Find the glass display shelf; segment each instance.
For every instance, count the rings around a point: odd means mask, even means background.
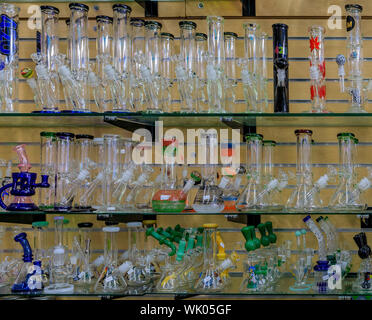
[[[302,113],[236,113],[170,113],[154,114],[141,112],[129,113],[112,112],[100,113],[93,113],[60,113],[56,114],[34,113],[0,113],[0,127],[105,127],[109,127],[110,123],[120,126],[125,127],[126,125],[138,127],[144,126],[154,126],[156,121],[163,121],[163,125],[169,127],[191,128],[194,127],[225,127],[239,128],[243,126],[272,127],[366,127],[372,126],[372,113],[342,113],[324,114]]]
[[[38,215],[42,214],[55,215],[59,215],[63,214],[70,215],[141,215],[145,216],[152,215],[211,215],[215,216],[218,215],[222,216],[227,215],[231,216],[238,215],[305,215],[309,214],[314,215],[361,215],[367,215],[372,214],[372,210],[356,211],[346,211],[324,210],[302,212],[294,211],[270,211],[266,210],[248,211],[243,212],[235,211],[211,212],[205,213],[197,212],[190,210],[179,212],[165,212],[145,211],[138,209],[124,209],[120,211],[99,210],[93,211],[4,211],[0,212],[0,217],[3,215]]]
[[[154,285],[150,283],[146,292],[138,288],[129,288],[124,291],[112,292],[96,292],[93,290],[95,283],[83,288],[75,285],[74,292],[70,293],[43,294],[42,292],[35,292],[15,293],[11,292],[11,284],[0,288],[0,298],[17,296],[21,298],[27,297],[30,298],[46,296],[63,297],[69,296],[74,297],[108,297],[117,298],[129,296],[143,296],[145,299],[147,295],[152,296],[165,296],[177,298],[178,297],[186,298],[194,296],[203,295],[212,296],[216,298],[220,297],[237,296],[241,297],[260,296],[270,298],[270,296],[284,296],[293,297],[297,296],[310,297],[330,297],[349,296],[353,297],[364,296],[372,296],[372,290],[357,290],[353,289],[353,283],[355,280],[356,276],[352,275],[345,278],[342,283],[342,289],[338,289],[330,290],[326,293],[315,292],[311,288],[306,291],[296,291],[291,289],[295,280],[290,274],[284,274],[269,290],[261,291],[255,291],[241,292],[240,288],[243,278],[240,272],[240,276],[231,275],[231,285],[220,292],[200,292],[193,290],[181,290],[174,292],[169,292],[157,291]],[[313,278],[309,278],[308,284],[312,284]]]
[[[1,2],[8,3],[49,3],[52,1],[46,0],[27,0],[29,1],[23,0],[4,0]],[[111,0],[87,0],[83,2],[86,3],[102,3],[109,2],[107,3],[113,2],[117,2],[119,1]],[[182,2],[186,3],[186,1],[191,1],[189,0],[157,0],[155,1],[162,2],[175,2],[182,3]],[[70,1],[64,0],[53,0],[54,3],[67,3]],[[138,0],[126,0],[123,2],[135,2],[140,1]],[[140,0],[142,2],[150,2],[155,0]]]

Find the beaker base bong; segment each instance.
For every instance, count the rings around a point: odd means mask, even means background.
[[[289,287],[290,291],[307,291],[311,289],[312,285],[302,284],[298,285],[294,284],[294,285]]]
[[[193,209],[198,213],[217,213],[222,212],[225,206],[224,205],[224,204],[203,205],[201,205],[193,204]]]
[[[350,108],[345,112],[348,113],[367,113],[367,111],[362,108],[364,107],[358,106],[350,106]]]
[[[65,283],[63,283],[59,284],[49,285],[48,287],[44,288],[44,293],[46,294],[50,294],[67,293],[73,293],[74,291],[74,285]]]

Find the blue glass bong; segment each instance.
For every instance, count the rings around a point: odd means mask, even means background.
[[[23,258],[23,264],[11,289],[13,293],[14,292],[35,291],[42,290],[44,286],[44,282],[47,281],[44,273],[41,267],[41,261],[37,260],[33,261],[33,257],[32,250],[28,241],[26,233],[21,233],[15,236],[14,240],[22,245],[24,251]]]
[[[10,194],[13,196],[10,205],[7,207],[0,197],[0,206],[6,210],[11,211],[35,211],[39,209],[33,202],[32,198],[35,194],[35,188],[49,188],[48,175],[41,175],[41,183],[36,183],[37,175],[38,174],[34,173],[28,172],[31,167],[31,165],[28,159],[25,149],[25,145],[18,145],[13,149],[18,155],[19,159],[19,163],[18,167],[20,171],[19,173],[12,173],[12,183],[7,184],[0,188],[0,196],[6,189],[11,188]]]

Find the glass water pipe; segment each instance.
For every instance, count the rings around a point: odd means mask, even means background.
[[[318,242],[318,259],[317,264],[314,268],[315,273],[314,286],[315,290],[321,292],[325,290],[327,285],[327,281],[323,280],[323,275],[328,269],[328,263],[326,255],[326,246],[323,234],[315,223],[310,216],[306,216],[303,220],[310,230],[315,236]]]
[[[207,16],[208,32],[208,51],[207,74],[207,87],[209,106],[209,113],[222,113],[226,112],[225,102],[226,104],[226,93],[224,89],[225,79],[225,57],[224,34],[224,18],[217,16]]]
[[[69,3],[70,13],[70,21],[69,36],[71,39],[70,73],[68,70],[59,71],[66,84],[69,82],[75,87],[66,86],[65,91],[69,98],[65,100],[72,100],[73,105],[68,107],[72,107],[72,111],[77,112],[90,112],[90,93],[88,80],[89,78],[89,61],[88,14],[89,8],[87,5],[79,3]],[[63,84],[64,81],[61,79]]]
[[[68,265],[68,250],[64,244],[63,237],[63,226],[65,221],[63,216],[54,217],[55,228],[54,232],[55,236],[55,245],[52,250],[51,256],[50,269],[50,284],[48,287],[44,288],[44,292],[48,294],[59,293],[69,293],[73,292],[74,285],[68,283],[69,272]]]
[[[319,209],[321,206],[321,202],[318,193],[313,193],[309,192],[314,188],[313,180],[311,156],[311,146],[312,142],[311,138],[312,134],[312,130],[303,129],[295,131],[297,139],[297,151],[296,174],[297,181],[295,190],[293,191],[288,200],[286,206],[288,210],[301,211],[309,211]]]
[[[234,108],[236,100],[236,95],[235,93],[237,85],[236,62],[236,40],[238,36],[235,32],[224,32],[224,42],[226,59],[225,66],[225,73],[226,77],[225,82],[226,100],[225,104],[227,112],[232,113],[234,112]]]
[[[207,213],[215,212],[216,213],[220,212],[224,209],[223,190],[219,188],[216,182],[217,180],[217,167],[216,167],[218,159],[217,154],[217,133],[202,133],[199,142],[202,148],[201,152],[199,155],[199,163],[202,163],[202,180],[201,185],[198,190],[192,207],[196,212]]]
[[[339,183],[334,194],[332,196],[328,206],[334,210],[361,210],[366,209],[367,203],[362,194],[365,191],[369,188],[371,183],[368,178],[364,177],[357,184],[355,169],[355,156],[356,140],[353,133],[344,132],[337,135],[339,148]]]
[[[195,183],[198,174],[196,173],[188,180],[182,188],[179,188],[177,175],[176,160],[178,153],[178,143],[176,139],[168,139],[170,140],[163,139],[163,161],[160,185],[159,190],[155,192],[154,196],[152,198],[152,206],[154,211],[161,212],[180,212],[185,209],[187,195]]]
[[[258,195],[262,192],[262,175],[261,171],[262,161],[262,142],[263,136],[259,134],[251,133],[246,135],[247,147],[247,177],[248,181],[243,192],[241,194],[237,201],[236,207],[239,211],[250,210],[256,210],[260,208],[260,205]]]
[[[311,84],[310,88],[311,98],[311,108],[310,112],[322,113],[323,112],[328,112],[326,108],[326,94],[325,71],[324,41],[324,28],[320,26],[313,26],[309,28],[310,48],[310,76]]]
[[[272,25],[273,33],[273,58],[274,98],[274,112],[285,113],[289,113],[289,78],[288,43],[288,26],[284,24],[277,23]]]
[[[195,109],[197,89],[197,77],[195,72],[196,56],[196,35],[195,31],[197,26],[195,22],[189,21],[179,21],[180,33],[180,53],[177,59],[175,70],[179,94],[181,102],[180,111],[188,113],[197,111]]]
[[[161,33],[161,76],[160,83],[161,81],[160,93],[160,97],[161,109],[165,112],[172,112],[172,90],[175,74],[174,57],[175,53],[174,40],[174,35],[170,33]]]
[[[211,224],[203,224],[204,232],[203,238],[204,254],[204,262],[203,266],[202,271],[198,280],[195,285],[195,290],[202,292],[216,292],[221,291],[223,287],[223,283],[219,269],[218,271],[217,254],[217,233],[216,235],[218,224],[209,223]]]
[[[258,202],[262,208],[265,208],[271,210],[278,210],[282,209],[281,201],[280,196],[281,192],[288,183],[288,179],[284,172],[280,172],[278,178],[275,178],[274,173],[274,165],[273,161],[274,153],[276,142],[272,140],[264,140],[262,144],[263,154],[262,170],[263,188],[261,192],[257,195]]]
[[[151,277],[150,270],[146,268],[146,258],[143,254],[144,238],[144,230],[141,222],[127,222],[128,232],[128,257],[131,264],[131,268],[127,271],[126,276],[128,286],[133,287],[142,287],[146,285],[150,282]]]
[[[97,53],[96,58],[96,72],[98,79],[98,85],[97,89],[95,93],[96,97],[97,106],[101,111],[105,112],[111,110],[114,105],[118,105],[117,101],[113,102],[112,98],[112,94],[110,94],[111,85],[110,78],[106,75],[105,70],[106,64],[110,63],[111,55],[111,34],[113,22],[113,18],[104,15],[96,16],[97,30],[96,49]]]
[[[365,112],[364,105],[368,98],[368,93],[371,89],[371,83],[364,85],[363,74],[363,42],[361,30],[361,13],[363,9],[361,5],[355,4],[345,4],[346,14],[347,47],[347,59],[343,55],[338,55],[336,59],[338,66],[341,92],[347,91],[349,93],[351,100],[348,112],[357,113]],[[344,83],[344,76],[345,74],[343,66],[347,60],[348,66],[348,78],[350,85],[345,88]]]
[[[195,33],[196,49],[196,74],[198,79],[198,83],[197,88],[198,86],[197,99],[197,109],[196,107],[197,112],[208,112],[208,103],[207,80],[207,64],[208,40],[207,42],[208,36],[204,33]]]
[[[258,32],[260,28],[259,24],[253,23],[247,23],[243,25],[245,32],[244,42],[245,58],[241,62],[241,75],[243,86],[243,90],[246,107],[247,112],[261,112],[258,105],[259,93],[258,83],[257,80],[259,76],[258,61]]]
[[[33,91],[35,101],[41,110],[37,112],[58,112],[59,98],[59,86],[58,67],[56,58],[59,53],[58,18],[59,20],[59,9],[52,6],[40,6],[41,12],[41,34],[40,53],[34,53],[30,56],[36,64],[36,68],[35,69],[38,77],[36,81],[31,80],[32,74],[22,73],[25,78]]]
[[[2,3],[0,6],[0,30],[3,36],[2,37],[0,49],[0,108],[1,112],[17,112],[18,96],[18,77],[17,77],[19,57],[19,37],[18,33],[19,27],[19,8],[12,4],[6,3]]]
[[[110,291],[120,292],[125,290],[127,286],[124,276],[122,272],[118,267],[118,251],[116,235],[120,231],[119,227],[115,226],[116,223],[110,223],[106,222],[106,226],[101,229],[104,233],[104,266],[100,275],[94,287],[94,290],[103,292]]]

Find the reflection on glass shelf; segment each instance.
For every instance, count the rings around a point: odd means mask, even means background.
[[[226,127],[239,128],[243,125],[247,126],[268,127],[297,127],[301,126],[314,127],[367,127],[372,126],[372,113],[363,113],[359,114],[351,113],[318,114],[306,113],[288,113],[290,114],[270,113],[261,114],[251,113],[171,113],[155,114],[139,112],[133,113],[84,113],[76,114],[66,113],[54,114],[32,113],[0,113],[0,127],[94,127],[98,126],[105,127],[109,127],[111,123],[118,125],[123,121],[123,125],[132,124],[138,127],[149,125],[153,126],[156,121],[164,121],[163,126],[188,127]]]
[[[46,214],[53,215],[53,214],[80,215],[142,215],[146,216],[151,215],[216,215],[226,216],[247,215],[305,215],[309,214],[314,215],[362,215],[367,215],[372,214],[372,210],[356,211],[346,211],[324,210],[311,211],[307,212],[281,211],[277,210],[273,211],[266,210],[248,211],[243,212],[235,211],[210,212],[206,213],[196,212],[194,210],[190,210],[179,212],[164,212],[146,211],[142,211],[139,209],[124,209],[120,211],[73,211],[6,211],[0,212],[0,217],[5,214],[8,215],[10,214],[15,215],[26,214],[33,215]]]
[[[372,290],[360,291],[353,290],[352,285],[355,278],[353,277],[349,277],[343,280],[342,289],[329,290],[325,293],[314,292],[311,288],[306,291],[294,291],[290,288],[294,285],[294,278],[286,274],[285,274],[269,290],[263,291],[255,291],[241,292],[240,288],[243,278],[239,276],[235,276],[231,277],[231,283],[229,287],[220,292],[207,293],[217,298],[225,296],[266,296],[268,299],[271,296],[303,296],[322,297],[327,296],[331,297],[344,296],[368,296],[372,294]],[[145,299],[148,295],[153,296],[157,296],[162,295],[171,297],[180,296],[187,298],[187,295],[206,295],[206,293],[195,291],[182,290],[175,292],[161,292],[156,290],[154,285],[148,285],[145,291],[137,288],[128,288],[124,291],[108,292],[94,292],[94,283],[91,286],[79,289],[76,287],[73,293],[48,294],[48,295],[42,293],[32,293],[28,292],[24,293],[12,293],[10,285],[0,288],[0,297],[13,296],[27,297],[50,296],[94,296],[98,297],[107,296],[117,297],[132,296],[143,296]],[[309,278],[309,285],[313,279],[314,278]]]

